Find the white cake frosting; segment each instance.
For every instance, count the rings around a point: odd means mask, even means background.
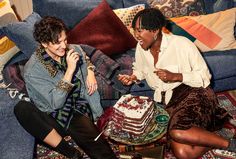
[[[114,113],[112,119],[114,122],[115,127],[136,135],[139,135],[144,133],[148,125],[152,119],[154,114],[154,108],[153,99],[152,101],[149,97],[141,96],[133,96],[129,94],[127,95],[123,95],[117,102],[114,106]]]

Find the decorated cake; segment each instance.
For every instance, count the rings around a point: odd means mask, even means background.
[[[117,102],[114,106],[112,119],[113,123],[115,129],[130,133],[130,134],[135,135],[135,136],[144,134],[155,113],[154,112],[154,102],[149,97],[141,96],[133,96],[129,94],[127,95],[123,95]]]

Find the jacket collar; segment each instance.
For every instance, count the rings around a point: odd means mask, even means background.
[[[49,72],[50,76],[55,77],[55,75],[56,75],[58,71],[55,64],[56,63],[46,52],[44,48],[40,47],[38,48],[37,48],[36,52],[36,56],[39,60],[39,61],[45,68],[48,72]]]

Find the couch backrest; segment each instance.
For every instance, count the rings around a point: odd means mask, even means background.
[[[236,7],[236,1],[234,0],[204,0],[205,5],[205,9],[206,13],[213,13],[218,11],[225,10],[231,8]]]
[[[86,17],[91,10],[97,6],[103,0],[33,0],[33,11],[38,13],[41,16],[47,16],[45,15],[56,16],[62,19],[69,28],[72,28],[85,17]],[[146,0],[106,0],[112,9],[128,7],[133,5],[143,3],[147,4]]]

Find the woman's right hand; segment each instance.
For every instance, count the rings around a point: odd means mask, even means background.
[[[118,80],[122,82],[122,84],[126,85],[130,85],[136,80],[137,80],[136,76],[132,75],[120,74],[117,76]]]
[[[68,66],[67,69],[72,72],[74,73],[74,72],[76,68],[77,62],[78,62],[80,57],[78,52],[75,52],[74,49],[70,49],[66,54],[66,58],[67,66]]]

